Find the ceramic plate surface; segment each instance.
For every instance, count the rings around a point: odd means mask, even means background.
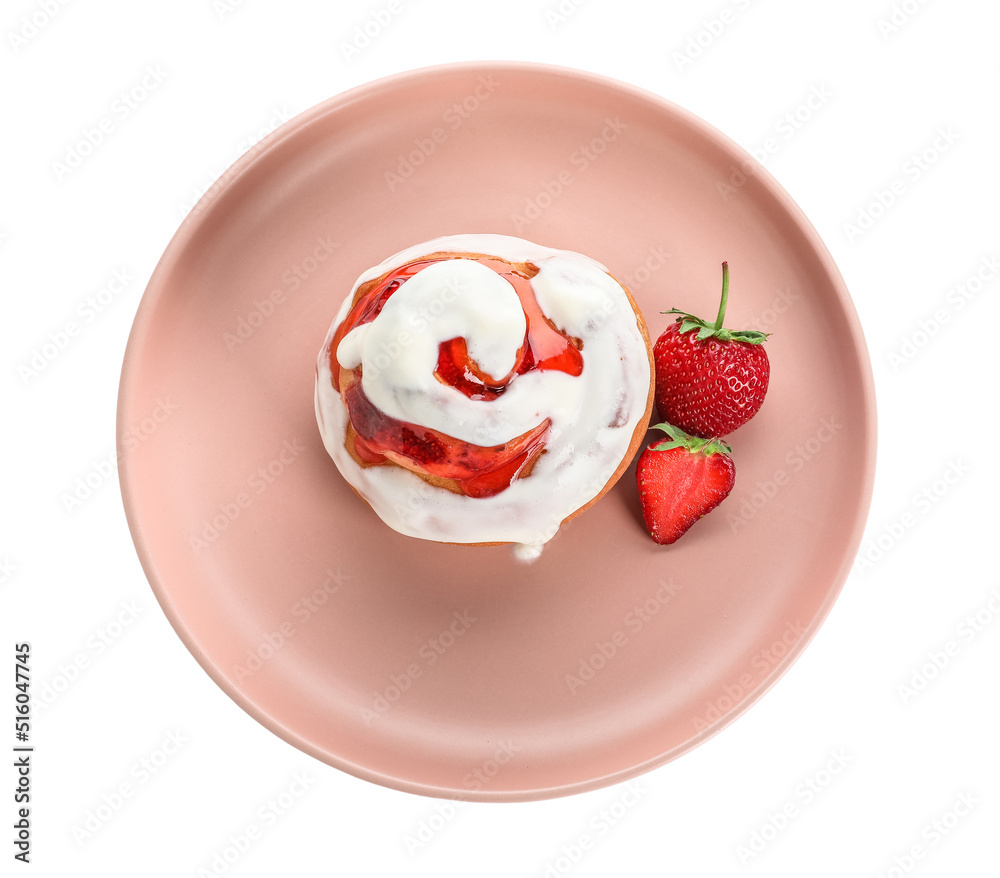
[[[528,800],[578,792],[627,779],[682,754],[733,720],[779,678],[816,632],[845,580],[860,540],[873,485],[875,409],[869,361],[853,306],[829,254],[801,212],[766,172],[732,177],[747,155],[709,125],[652,94],[582,72],[525,64],[465,64],[418,70],[354,89],[299,115],[236,163],[194,209],[171,241],[146,290],[128,344],[120,391],[118,436],[152,416],[158,427],[142,444],[120,448],[123,498],[135,545],[156,596],[182,640],[215,681],[249,714],[296,747],[344,771],[393,788],[436,796],[490,800]],[[313,412],[314,360],[340,303],[360,273],[405,246],[465,231],[507,234],[591,255],[631,287],[655,338],[673,305],[709,317],[716,311],[723,259],[733,271],[728,326],[768,330],[772,383],[761,414],[732,436],[738,481],[728,500],[672,547],[654,546],[642,526],[632,468],[602,501],[563,529],[533,566],[518,564],[505,547],[473,548],[427,543],[392,533],[349,488],[323,449]]]

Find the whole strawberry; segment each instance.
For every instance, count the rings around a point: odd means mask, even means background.
[[[662,430],[671,438],[650,444],[639,457],[636,474],[642,512],[647,529],[657,544],[671,544],[681,537],[696,521],[719,505],[731,491],[735,481],[735,466],[730,455],[731,449],[725,442],[694,437],[669,424],[663,423],[652,428]]]
[[[734,331],[722,328],[728,297],[729,279],[728,262],[722,262],[723,280],[721,302],[716,320],[712,324],[675,308],[663,313],[680,315],[660,336],[654,347],[655,373],[655,400],[660,417],[694,435],[705,438],[725,436],[746,423],[760,410],[768,387],[770,369],[768,357],[762,345],[768,334],[754,330]]]

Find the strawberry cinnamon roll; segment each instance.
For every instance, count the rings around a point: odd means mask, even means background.
[[[542,247],[517,238],[497,235],[463,235],[440,238],[399,253],[362,275],[343,303],[320,351],[317,367],[316,414],[325,447],[348,482],[388,525],[405,535],[442,542],[481,545],[513,543],[520,558],[535,558],[560,525],[593,504],[617,481],[638,448],[647,428],[653,392],[651,345],[645,323],[628,291],[600,264],[580,254]]]

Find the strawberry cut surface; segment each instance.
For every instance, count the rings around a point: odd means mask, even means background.
[[[667,424],[657,425],[668,433],[670,440],[650,444],[641,454],[637,465],[636,476],[644,522],[654,542],[663,545],[673,544],[701,518],[716,508],[730,494],[735,482],[735,466],[729,454],[730,448],[722,442],[701,440]]]

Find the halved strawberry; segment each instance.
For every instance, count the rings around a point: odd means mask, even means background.
[[[667,422],[652,427],[664,431],[670,439],[653,442],[642,453],[638,461],[636,476],[644,522],[654,541],[659,544],[671,544],[681,537],[696,521],[719,505],[732,490],[735,480],[735,466],[730,455],[731,447],[720,440],[694,437]]]

